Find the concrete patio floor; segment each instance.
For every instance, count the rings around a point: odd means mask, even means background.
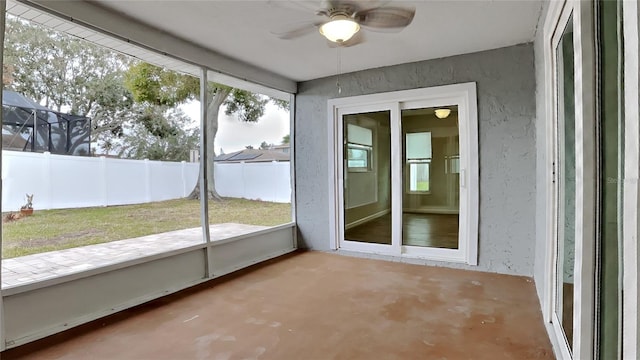
[[[474,359],[478,360],[515,359],[545,360],[554,358],[544,326],[534,284],[530,278],[357,258],[319,252],[299,252],[281,257],[52,336],[2,353],[2,359],[120,359],[124,360],[155,359],[303,359],[307,360],[342,359]]]
[[[29,284],[35,282],[54,278],[118,263],[125,261],[187,247],[203,243],[202,228],[196,228],[185,229],[99,244],[37,254],[2,260],[2,288],[6,289]],[[269,228],[265,226],[248,225],[232,223],[210,225],[210,237],[212,242],[246,234]]]

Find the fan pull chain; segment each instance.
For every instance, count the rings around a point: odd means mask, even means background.
[[[338,90],[338,94],[341,94],[340,78],[341,72],[341,59],[340,52],[341,47],[339,44],[337,47],[337,80],[336,85]]]

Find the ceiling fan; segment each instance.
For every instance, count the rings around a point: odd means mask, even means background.
[[[313,10],[308,8],[308,3],[305,4],[291,0],[291,4],[302,6],[310,10],[315,11],[315,15],[321,18],[317,20],[291,24],[279,31],[272,32],[281,39],[291,39],[300,37],[312,32],[317,28],[321,34],[327,38],[333,46],[352,46],[362,42],[364,38],[360,30],[364,29],[377,32],[399,32],[411,23],[415,14],[415,8],[387,5],[391,1],[367,0],[323,0],[320,8]]]

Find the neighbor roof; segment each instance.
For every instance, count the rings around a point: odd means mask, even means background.
[[[228,162],[232,163],[243,162],[261,162],[284,161],[289,161],[289,155],[285,153],[279,151],[255,149],[246,149],[228,154],[223,154],[218,156],[213,160],[216,162]]]

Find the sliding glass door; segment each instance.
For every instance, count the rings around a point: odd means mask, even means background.
[[[620,333],[622,326],[622,285],[622,245],[622,214],[623,188],[621,179],[625,178],[623,149],[624,123],[622,100],[622,72],[621,1],[598,1],[596,11],[598,20],[597,27],[597,52],[599,61],[598,82],[599,112],[597,117],[599,132],[598,137],[600,165],[599,188],[599,240],[597,246],[597,287],[596,291],[597,323],[596,332],[598,339],[596,343],[599,359],[611,359],[622,358],[622,340]]]
[[[458,106],[443,106],[435,108],[423,108],[402,110],[401,120],[402,130],[402,181],[403,191],[402,222],[402,246],[429,247],[447,249],[459,249],[460,180],[460,156],[458,118]]]
[[[347,114],[342,116],[343,142],[343,162],[342,177],[343,181],[344,237],[345,241],[375,244],[391,245],[392,222],[391,217],[391,147],[390,124],[390,110]]]
[[[554,308],[563,336],[564,341],[570,350],[572,348],[573,336],[575,251],[576,179],[575,98],[574,83],[575,79],[574,66],[573,18],[569,17],[563,31],[562,36],[556,48],[558,89],[557,96],[557,106],[558,158],[556,162],[557,173],[558,219],[556,251],[557,256],[556,265],[556,296]]]
[[[390,93],[386,99],[398,99],[369,105],[362,97],[352,103],[347,99],[335,100],[335,136],[337,188],[336,195],[338,237],[337,249],[477,264],[477,123],[475,103],[475,84],[462,84],[445,87]]]
[[[553,185],[549,202],[551,251],[549,255],[550,272],[548,318],[552,326],[563,359],[622,359],[622,271],[622,212],[624,168],[623,143],[624,113],[622,105],[622,67],[621,2],[616,1],[555,2],[550,10],[551,18],[544,31],[551,35],[546,40],[550,46],[547,52],[550,57],[550,90],[548,99],[553,151],[550,175]]]
[[[548,173],[552,181],[550,207],[550,265],[548,320],[552,325],[554,335],[561,351],[561,359],[593,359],[593,351],[595,296],[595,285],[596,229],[597,185],[595,180],[597,172],[595,108],[593,102],[594,86],[593,48],[586,45],[593,40],[593,4],[569,1],[552,5],[557,9],[553,27],[549,26],[545,31],[553,35],[548,40],[550,47],[550,74],[553,81],[548,97],[551,140],[553,151],[551,168]]]

